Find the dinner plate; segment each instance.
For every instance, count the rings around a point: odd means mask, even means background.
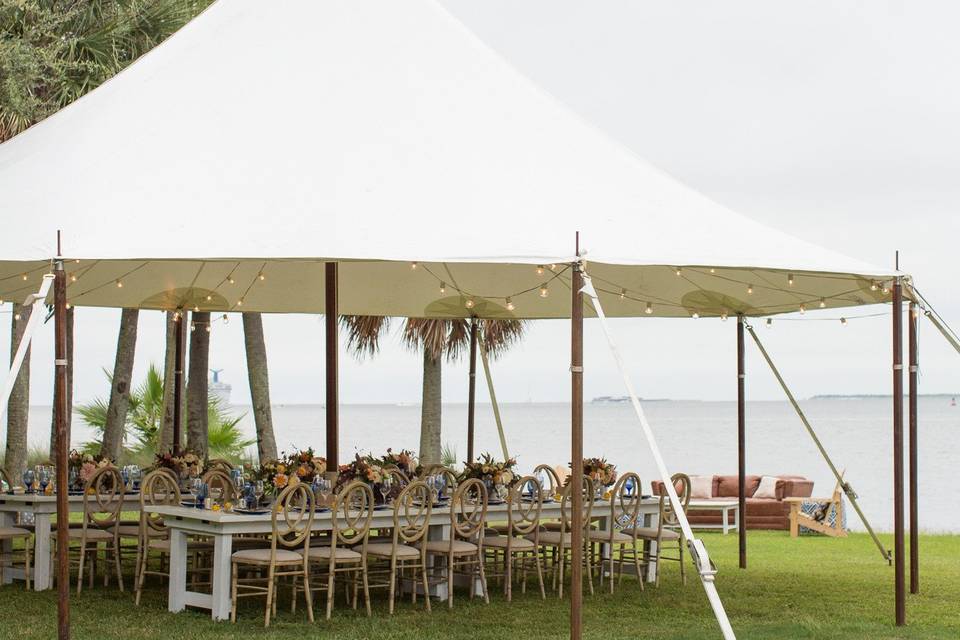
[[[270,509],[256,509],[234,508],[233,513],[244,515],[261,515],[270,513]]]

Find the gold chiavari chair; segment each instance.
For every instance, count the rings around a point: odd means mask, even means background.
[[[222,458],[214,458],[207,461],[207,469],[209,470],[220,469],[228,474],[236,467],[229,461]]]
[[[397,582],[404,577],[404,570],[409,570],[411,575],[411,599],[415,605],[417,596],[417,573],[422,584],[426,609],[431,610],[425,545],[412,546],[426,539],[429,528],[433,502],[427,485],[421,480],[414,480],[404,488],[394,502],[393,524],[390,542],[371,542],[367,544],[368,559],[373,563],[386,566],[368,568],[368,575],[377,580],[369,582],[369,588],[387,588],[389,592],[389,612],[393,614]]]
[[[541,464],[534,468],[532,476],[539,479],[541,476],[545,479],[541,484],[541,490],[544,502],[554,500],[556,496],[562,494],[563,490],[563,482],[558,475],[555,469],[547,464]],[[562,528],[559,520],[549,520],[540,522],[540,529],[551,531],[558,531]]]
[[[26,588],[29,592],[30,586],[31,560],[31,533],[29,529],[15,526],[11,527],[0,527],[0,584],[5,583],[5,572],[7,568],[15,569],[18,561],[22,563],[24,572]],[[0,468],[0,479],[6,488],[12,489],[13,485],[4,469]],[[23,547],[20,551],[13,548],[12,542],[23,539]],[[6,550],[8,544],[10,548]]]
[[[73,548],[56,549],[57,533],[51,532],[51,559],[57,553],[69,553],[70,565],[78,567],[77,594],[81,594],[84,568],[87,567],[89,583],[92,588],[96,559],[101,544],[104,544],[104,560],[106,564],[108,554],[113,557],[119,590],[124,590],[120,558],[119,520],[124,498],[125,488],[120,472],[112,464],[98,468],[85,485],[83,499],[83,519],[81,528],[70,528],[68,534],[70,543],[79,542],[76,559],[72,553]],[[104,568],[104,587],[109,584],[109,570]],[[88,555],[92,556],[88,564],[87,560]],[[57,566],[51,561],[51,567]]]
[[[203,474],[202,478],[202,482],[208,486],[208,495],[212,498],[233,503],[237,503],[237,490],[228,471],[218,467],[210,469]]]
[[[468,576],[470,581],[470,594],[472,598],[475,593],[476,579],[480,579],[485,602],[489,603],[489,598],[484,565],[483,546],[487,507],[487,489],[480,480],[474,478],[463,481],[456,489],[450,503],[450,535],[448,540],[432,540],[420,542],[420,546],[426,549],[428,555],[444,559],[441,569],[441,576],[446,579],[448,608],[452,608],[454,596],[454,576],[458,574]]]
[[[588,529],[590,543],[607,546],[607,556],[601,560],[599,568],[601,588],[603,584],[605,566],[609,567],[610,594],[614,592],[615,567],[619,569],[619,578],[622,582],[624,564],[628,558],[632,561],[642,591],[643,585],[640,557],[637,550],[637,531],[639,512],[641,502],[640,479],[636,473],[628,472],[619,478],[611,493],[608,521],[604,529]],[[616,528],[618,523],[622,523],[621,529]]]
[[[327,591],[326,620],[331,618],[334,603],[336,578],[337,574],[344,574],[347,583],[352,589],[352,606],[356,609],[360,583],[363,587],[367,617],[371,615],[367,566],[367,547],[371,522],[375,505],[373,491],[367,483],[356,480],[342,488],[336,497],[329,516],[332,522],[332,532],[329,546],[311,547],[308,554],[309,568],[314,569],[326,569],[324,580],[312,579],[314,591]],[[294,603],[298,591],[294,587]]]
[[[565,564],[572,559],[572,499],[573,491],[578,490],[582,492],[582,507],[581,511],[584,549],[583,557],[587,575],[591,574],[592,569],[589,548],[589,531],[595,493],[593,481],[588,476],[583,476],[581,483],[568,482],[563,491],[561,502],[561,527],[560,531],[541,530],[538,534],[538,543],[545,554],[549,552],[553,560],[553,583],[559,598],[563,596]],[[593,583],[589,580],[590,593],[593,594]],[[532,539],[533,535],[528,533],[527,538]]]
[[[484,537],[484,544],[488,552],[493,551],[496,566],[498,552],[503,554],[503,572],[495,575],[502,575],[505,580],[504,589],[507,600],[512,602],[513,567],[517,565],[521,575],[521,590],[525,593],[527,568],[532,565],[535,569],[542,597],[545,599],[545,593],[539,547],[539,529],[543,500],[542,490],[539,482],[534,476],[524,476],[511,488],[508,499],[506,531],[504,535],[487,533]]]
[[[681,580],[682,584],[686,585],[685,566],[683,557],[686,540],[679,528],[679,523],[676,512],[667,495],[660,495],[658,520],[656,527],[635,527],[622,531],[629,535],[634,535],[644,543],[643,560],[648,567],[651,562],[657,563],[655,586],[659,586],[661,567],[659,563],[662,560],[678,561],[680,566]],[[672,475],[671,480],[681,502],[681,508],[685,513],[690,500],[690,480],[687,475],[680,473]],[[678,556],[664,555],[664,543],[676,543],[678,551]],[[656,543],[655,551],[651,553],[650,548],[651,541]]]
[[[299,578],[302,582],[302,590],[305,596],[309,621],[314,620],[311,594],[309,584],[308,558],[310,551],[310,533],[315,514],[315,505],[313,493],[303,482],[287,486],[279,495],[271,514],[272,530],[270,549],[244,549],[232,553],[231,621],[235,622],[239,597],[266,596],[264,626],[269,627],[272,612],[276,613],[277,578],[291,578],[294,582]],[[256,574],[240,578],[241,569],[247,569]]]

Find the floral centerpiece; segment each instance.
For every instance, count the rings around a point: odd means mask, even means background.
[[[364,458],[368,463],[383,469],[391,467],[396,467],[409,478],[413,477],[416,473],[417,469],[417,463],[415,455],[411,451],[404,449],[396,452],[388,448],[386,454],[381,457],[377,457],[369,455]]]
[[[203,459],[193,452],[188,450],[179,455],[175,455],[169,452],[165,453],[156,454],[153,468],[156,469],[164,468],[169,469],[180,479],[181,483],[185,482],[188,478],[200,476],[204,471],[205,465]]]
[[[374,457],[370,455],[364,456],[357,454],[351,463],[340,466],[335,491],[339,491],[343,487],[355,480],[363,481],[370,485],[373,492],[375,503],[382,503],[384,498],[380,490],[380,486],[385,476],[390,475],[384,470],[383,459]],[[394,497],[403,489],[398,482],[391,489],[388,495]],[[391,461],[391,465],[396,463]]]
[[[596,483],[603,486],[608,487],[614,484],[617,478],[617,473],[615,465],[611,464],[604,458],[585,458],[583,461],[583,474],[591,478]]]
[[[108,465],[112,462],[109,457],[98,454],[81,453],[76,450],[71,450],[68,457],[68,468],[69,488],[72,490],[82,490],[87,482],[91,479],[97,470]]]
[[[289,454],[282,452],[279,460],[269,460],[254,468],[247,466],[244,474],[246,479],[254,481],[263,481],[265,485],[265,492],[272,494],[278,493],[291,483],[303,482],[312,483],[316,477],[325,475],[327,468],[327,463],[325,457],[317,456],[312,448],[297,450]]]
[[[489,453],[483,453],[478,461],[466,461],[460,480],[475,478],[485,482],[489,480],[496,485],[512,486],[519,478],[514,469],[516,465],[516,458],[510,458],[503,462],[495,460]]]

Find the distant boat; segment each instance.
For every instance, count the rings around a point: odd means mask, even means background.
[[[219,381],[219,375],[223,370],[219,370],[209,369],[212,374],[212,379],[209,383],[208,388],[208,393],[218,399],[221,405],[225,406],[229,405],[232,388],[230,384]]]
[[[592,403],[605,404],[610,404],[625,403],[630,402],[630,398],[627,396],[596,396],[591,401]]]
[[[951,398],[950,406],[953,407],[957,406],[956,405],[956,398]]]

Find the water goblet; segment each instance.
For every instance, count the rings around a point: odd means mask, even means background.
[[[632,477],[628,477],[624,485],[626,492],[627,496],[633,497],[634,487],[634,481]]]
[[[23,473],[22,479],[24,484],[25,491],[28,493],[33,493],[33,486],[35,479],[35,474],[34,470],[27,468]]]
[[[323,506],[329,506],[329,502],[330,496],[332,492],[332,487],[331,483],[329,479],[323,478],[320,484],[320,497]]]
[[[142,472],[141,468],[137,465],[131,465],[130,475],[133,491],[139,492],[141,482],[142,478]]]
[[[389,504],[389,496],[392,489],[393,479],[391,475],[385,475],[381,481],[380,486],[380,492],[383,498],[383,504]]]
[[[263,480],[257,480],[254,484],[254,495],[256,499],[256,507],[260,507],[261,500],[264,493],[265,486]]]
[[[78,470],[73,466],[69,471],[68,478],[68,482],[70,487],[76,487],[78,483],[79,478],[79,474]]]
[[[121,476],[125,489],[130,486],[130,465],[125,465],[121,470]]]
[[[198,507],[203,506],[199,499],[200,490],[203,483],[201,478],[197,477],[193,477],[189,482],[189,490],[194,499],[194,506]]]
[[[50,473],[48,467],[41,466],[38,475],[38,480],[40,487],[40,492],[45,493],[46,489],[50,482]]]
[[[238,494],[240,493],[243,488],[244,484],[244,480],[243,473],[241,469],[236,468],[231,470],[231,479],[235,489]]]

